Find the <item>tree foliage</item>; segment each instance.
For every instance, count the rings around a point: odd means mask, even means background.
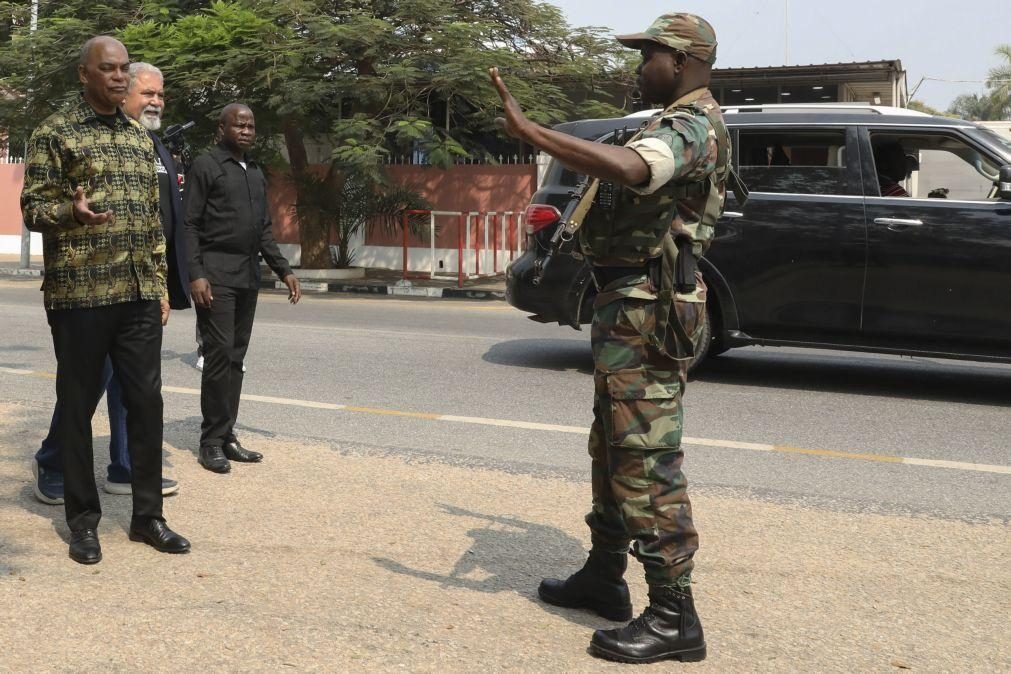
[[[949,112],[959,117],[974,121],[1011,120],[1011,44],[999,45],[995,50],[995,54],[1002,59],[1002,63],[990,69],[986,83],[986,91],[981,94],[967,94],[957,97],[950,106]]]
[[[368,175],[370,185],[382,185],[382,161],[392,153],[419,152],[432,164],[446,167],[459,157],[516,153],[493,128],[499,100],[487,80],[487,68],[498,65],[531,118],[546,125],[574,117],[607,116],[620,112],[608,94],[629,83],[631,71],[624,68],[625,52],[599,28],[569,27],[557,7],[535,0],[221,0],[206,3],[175,0],[44,0],[38,32],[27,31],[27,2],[0,2],[0,15],[15,17],[6,30],[10,39],[0,46],[0,85],[24,98],[0,101],[0,117],[16,135],[22,135],[78,89],[75,71],[77,50],[86,38],[99,33],[114,33],[127,45],[133,59],[153,62],[165,72],[169,122],[192,119],[198,123],[197,140],[210,143],[220,108],[239,99],[254,108],[261,140],[282,139],[278,146],[297,181],[302,181],[321,150],[338,171]],[[323,232],[303,229],[303,261],[324,265],[328,255]]]
[[[908,102],[907,108],[935,116],[950,116],[950,113],[943,112],[935,108],[920,101],[912,100]]]

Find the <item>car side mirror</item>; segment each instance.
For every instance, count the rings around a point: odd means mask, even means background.
[[[1011,165],[1005,165],[1000,169],[999,176],[999,195],[1002,200],[1007,200],[1011,201]]]

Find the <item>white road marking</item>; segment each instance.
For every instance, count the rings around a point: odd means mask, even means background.
[[[827,458],[835,458],[986,473],[1011,475],[1011,466],[949,461],[811,448],[803,448],[763,443],[753,443],[727,440],[685,437],[683,441],[685,445],[789,454],[797,454]],[[512,420],[392,410],[277,397],[243,394],[242,400],[274,405],[335,411],[415,418],[439,422],[467,424],[583,435],[589,434],[587,427],[549,424]],[[55,375],[46,372],[0,367],[0,373],[21,376],[28,376],[52,379]],[[200,396],[200,389],[170,386],[163,386],[163,392],[183,395]]]
[[[263,321],[256,323],[257,328],[265,327],[287,330],[292,330],[350,334],[359,334],[368,336],[377,335],[385,335],[401,337],[418,337],[431,338],[437,340],[456,339],[492,342],[499,342],[503,339],[499,336],[468,335],[462,334],[426,332],[402,330],[390,330],[367,328],[352,328],[333,326],[312,325],[284,322]]]

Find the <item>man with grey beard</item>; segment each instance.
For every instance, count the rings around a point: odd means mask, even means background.
[[[158,174],[160,193],[160,211],[167,245],[169,304],[173,310],[190,308],[189,293],[189,282],[181,195],[176,167],[171,154],[154,132],[160,129],[165,103],[163,74],[156,66],[142,62],[136,62],[129,65],[130,82],[127,96],[122,105],[123,111],[147,129],[156,150],[156,170]]]

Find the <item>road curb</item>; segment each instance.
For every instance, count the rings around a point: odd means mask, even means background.
[[[345,293],[435,299],[459,299],[489,301],[500,301],[505,299],[504,291],[471,288],[445,288],[413,285],[409,286],[386,285],[367,283],[352,283],[304,280],[300,280],[300,287],[304,293]],[[286,290],[284,283],[280,281],[263,281],[260,288]]]
[[[41,277],[43,273],[43,269],[31,268],[26,269],[20,268],[4,267],[0,267],[0,276]]]
[[[505,292],[473,288],[444,288],[424,286],[413,286],[407,287],[366,283],[353,283],[305,280],[300,280],[300,285],[303,292],[310,293],[344,293],[436,299],[458,299],[488,301],[505,301]],[[25,269],[9,267],[0,267],[0,277],[41,277],[44,270],[33,268]],[[261,281],[260,289],[273,289],[286,290],[284,283],[279,281]]]

